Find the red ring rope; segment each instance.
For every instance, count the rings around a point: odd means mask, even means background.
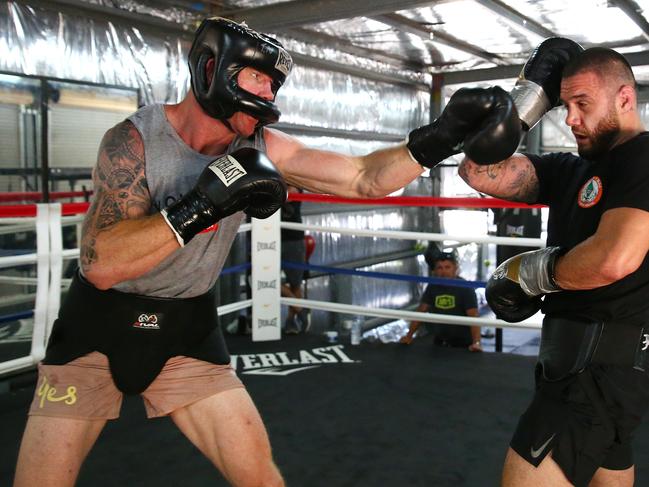
[[[460,197],[435,197],[407,196],[376,198],[350,198],[328,195],[305,193],[289,193],[289,201],[315,202],[319,203],[380,205],[391,206],[442,207],[475,208],[542,208],[544,205],[530,205],[523,203],[512,202],[500,199],[492,198]]]
[[[40,192],[9,192],[7,193],[0,193],[0,202],[29,201],[40,201],[44,195]],[[53,192],[49,194],[50,200],[58,199],[80,197],[88,198],[92,193],[91,191],[70,191],[68,192]]]
[[[35,217],[37,213],[37,206],[34,204],[27,204],[23,205],[0,205],[0,218],[31,217]],[[84,203],[68,203],[62,204],[62,213],[64,216],[68,216],[85,213],[89,207],[89,203],[82,202]]]
[[[541,208],[543,205],[529,205],[522,203],[511,202],[494,198],[473,198],[469,197],[459,198],[408,196],[362,199],[364,198],[347,198],[329,195],[305,193],[289,193],[289,201],[296,201],[341,204],[352,204],[398,206],[427,207],[462,208]],[[36,217],[36,205],[32,204],[24,205],[0,205],[0,218],[23,217]],[[87,211],[89,203],[83,202],[81,203],[62,203],[62,212],[64,216],[79,214]]]

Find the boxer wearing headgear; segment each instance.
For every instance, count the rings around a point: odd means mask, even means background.
[[[293,137],[266,126],[280,116],[274,100],[292,65],[290,57],[277,41],[228,20],[208,19],[199,27],[189,58],[193,86],[178,104],[145,106],[105,133],[93,173],[94,195],[82,228],[81,269],[61,307],[40,373],[16,468],[16,486],[73,484],[83,461],[107,420],[118,417],[122,393],[141,393],[149,417],[169,415],[189,440],[216,465],[231,485],[285,485],[273,461],[267,433],[252,400],[230,366],[228,353],[215,314],[215,285],[245,214],[262,218],[275,212],[286,198],[286,183],[315,192],[351,197],[383,197],[401,188],[430,168],[464,147],[476,149],[487,138],[488,159],[509,156],[517,144],[521,128],[510,97],[501,90],[477,90],[458,93],[437,121],[410,134],[409,141],[359,157],[309,148]],[[50,390],[67,391],[65,400],[53,401]]]
[[[272,89],[274,96],[284,83],[293,66],[293,61],[290,55],[276,39],[256,32],[245,26],[224,18],[216,17],[205,19],[200,25],[189,53],[189,67],[191,75],[191,88],[199,104],[210,116],[225,122],[237,111],[244,112],[256,118],[261,126],[277,122],[280,116],[280,111],[274,103],[243,89],[239,86],[237,78],[242,69],[249,67],[257,69],[271,77]],[[211,72],[207,69],[209,60],[215,61]]]
[[[630,65],[621,54],[606,48],[575,49],[573,42],[544,42],[534,53],[526,66],[536,66],[537,82],[546,95],[538,96],[536,87],[528,94],[539,103],[518,112],[533,115],[522,122],[531,127],[553,104],[551,93],[558,93],[567,111],[565,121],[575,136],[578,153],[517,154],[486,168],[466,158],[460,165],[460,174],[474,189],[503,199],[549,205],[547,248],[519,254],[500,264],[487,283],[486,298],[498,318],[517,323],[541,310],[544,315],[534,399],[519,421],[505,461],[502,483],[503,487],[547,485],[604,486],[633,486],[634,476],[631,437],[649,407],[649,265],[647,233],[649,225],[649,133],[645,132],[637,107],[636,83]],[[519,91],[530,85],[524,82]]]

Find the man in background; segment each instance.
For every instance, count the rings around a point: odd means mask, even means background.
[[[438,284],[428,283],[416,311],[459,316],[465,316],[478,317],[478,308],[476,294],[472,288],[458,286],[449,281],[449,284]],[[443,346],[460,347],[465,347],[472,352],[481,352],[480,327],[431,323],[424,326],[434,335],[434,344]],[[459,266],[455,252],[441,252],[429,262],[430,268],[434,277],[446,279],[464,280],[458,276]],[[410,344],[422,323],[414,320],[410,325],[408,333],[401,339],[399,343]]]

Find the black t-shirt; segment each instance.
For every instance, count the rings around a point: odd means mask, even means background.
[[[281,217],[282,221],[298,223],[302,223],[301,212],[301,201],[287,201],[281,208]],[[304,231],[299,230],[281,229],[281,236],[282,240],[304,240]]]
[[[649,132],[644,132],[599,158],[591,161],[568,153],[552,153],[541,156],[526,154],[535,166],[540,184],[540,192],[537,203],[549,205],[548,235],[547,246],[560,246],[569,250],[595,233],[603,213],[610,209],[625,207],[649,211]],[[624,278],[609,285],[589,290],[569,291],[547,294],[541,310],[546,314],[550,314],[606,320],[630,318],[635,315],[649,315],[649,258],[645,257],[639,269]],[[647,231],[641,228],[637,231]]]
[[[477,300],[475,290],[471,288],[448,285],[428,284],[422,296],[421,301],[429,306],[428,311],[432,313],[461,316],[467,316],[467,310],[472,309],[477,309]],[[468,346],[472,341],[471,332],[469,326],[457,325],[435,324],[426,323],[427,328],[434,333],[436,341],[446,342],[453,346]]]
[[[448,285],[428,284],[422,296],[421,301],[429,306],[429,311],[433,313],[462,316],[466,316],[466,311],[473,308],[477,308],[477,300],[475,292],[472,288]]]

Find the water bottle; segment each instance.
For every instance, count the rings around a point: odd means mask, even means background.
[[[361,336],[362,332],[361,327],[361,323],[360,319],[355,319],[352,324],[351,331],[351,345],[359,345],[361,341]]]

